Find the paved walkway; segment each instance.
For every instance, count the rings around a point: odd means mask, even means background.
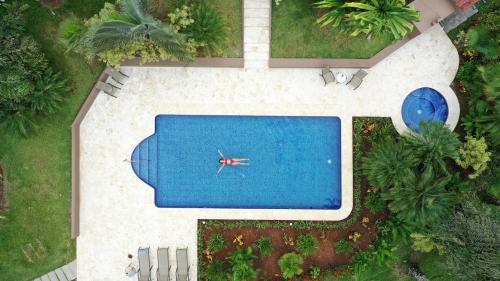
[[[245,69],[264,69],[268,68],[270,45],[270,27],[271,5],[271,0],[244,0],[244,49]]]
[[[176,268],[174,253],[176,248],[188,247],[191,280],[197,280],[197,221],[205,219],[238,219],[341,220],[350,214],[352,207],[352,117],[357,116],[381,116],[392,117],[397,123],[401,115],[401,105],[407,94],[419,87],[431,87],[442,93],[450,104],[450,127],[454,127],[458,120],[458,101],[449,86],[458,70],[458,52],[440,26],[436,26],[414,39],[369,70],[363,84],[354,92],[346,86],[331,84],[325,87],[317,69],[262,69],[258,71],[247,71],[235,68],[127,67],[122,70],[130,76],[116,99],[105,95],[99,95],[81,125],[80,180],[80,235],[77,240],[78,281],[131,281],[124,274],[126,266],[130,263],[129,254],[136,256],[138,247],[151,246],[152,272],[156,271],[156,247],[171,247],[172,275]],[[177,209],[157,208],[154,204],[154,190],[139,179],[134,173],[129,163],[122,161],[129,158],[135,146],[146,137],[154,133],[154,117],[159,114],[189,114],[262,115],[337,116],[341,118],[342,206],[340,210]],[[351,75],[355,70],[350,69],[335,69]]]
[[[76,261],[72,261],[72,262],[59,268],[33,280],[34,281],[72,281],[76,280],[77,274],[77,266]]]

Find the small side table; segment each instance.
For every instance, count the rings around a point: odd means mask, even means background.
[[[131,263],[126,267],[125,272],[126,276],[130,278],[132,278],[138,273],[137,266],[132,263]]]
[[[347,76],[346,74],[342,72],[337,72],[335,76],[337,83],[342,84],[346,83],[347,81]]]

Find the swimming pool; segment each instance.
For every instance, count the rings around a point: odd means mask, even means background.
[[[402,117],[407,127],[416,131],[419,132],[420,123],[424,121],[429,121],[446,122],[448,115],[448,106],[446,101],[440,93],[434,89],[425,87],[412,91],[405,99],[402,106]]]
[[[234,208],[257,209],[339,209],[341,205],[341,166],[340,119],[335,117],[247,116],[159,115],[155,118],[155,133],[141,142],[134,150],[131,157],[132,167],[137,176],[155,189],[155,203],[157,207],[184,208]],[[218,150],[222,152],[226,158],[249,158],[250,166],[227,166],[218,174],[220,156]]]

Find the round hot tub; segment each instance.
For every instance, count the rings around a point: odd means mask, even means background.
[[[425,87],[414,90],[405,99],[402,106],[402,118],[407,127],[419,133],[419,126],[422,121],[433,121],[445,123],[448,117],[448,106],[444,97],[437,91],[431,88]]]

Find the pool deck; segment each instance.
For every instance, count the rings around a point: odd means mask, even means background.
[[[197,256],[197,220],[202,219],[328,220],[335,221],[346,218],[351,212],[353,199],[352,146],[352,118],[356,116],[371,116],[392,117],[398,130],[404,131],[400,110],[404,99],[412,90],[421,87],[431,87],[442,93],[450,104],[449,123],[453,129],[458,120],[458,100],[449,86],[457,72],[459,60],[456,48],[438,25],[411,41],[369,70],[363,84],[354,92],[345,85],[331,84],[325,87],[317,69],[265,69],[158,67],[127,67],[122,70],[130,77],[116,99],[103,94],[99,95],[80,126],[80,234],[77,240],[78,281],[135,280],[125,276],[125,268],[130,263],[127,254],[136,256],[138,247],[151,247],[151,262],[156,273],[156,247],[170,247],[171,273],[175,277],[175,248],[188,247],[191,280],[196,280]],[[342,168],[342,208],[338,210],[289,210],[161,209],[154,206],[154,190],[137,177],[127,161],[135,146],[144,138],[154,133],[154,117],[159,114],[277,115],[318,116],[337,116],[341,118]],[[357,69],[340,69],[349,75]]]

